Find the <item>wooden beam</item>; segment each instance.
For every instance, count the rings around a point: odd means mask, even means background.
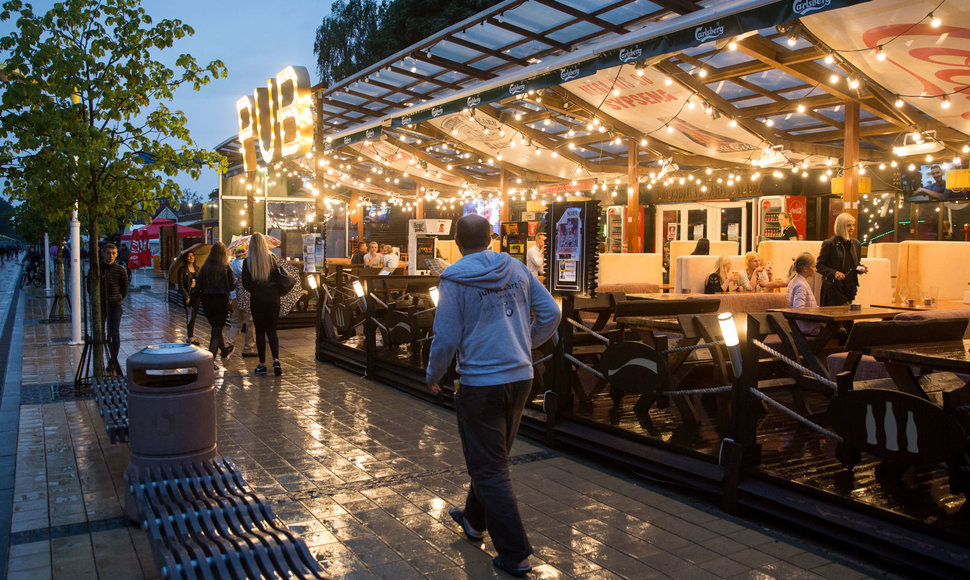
[[[627,208],[627,238],[628,246],[627,251],[631,253],[642,253],[640,214],[638,172],[638,140],[630,138],[628,146],[628,169],[627,173],[628,183]]]
[[[859,178],[858,168],[859,156],[859,104],[855,102],[845,102],[845,111],[844,166],[843,178],[844,190],[843,196],[844,210],[857,219],[858,215],[858,200]],[[858,237],[858,226],[855,233]]]
[[[479,44],[473,43],[454,35],[447,36],[447,41],[472,50],[495,57],[520,66],[525,67],[529,65],[527,61],[518,57],[514,57],[500,50],[495,50]]]
[[[410,54],[411,58],[419,60],[447,69],[463,73],[469,76],[485,81],[497,78],[495,74],[472,67],[467,66],[461,63],[422,51],[415,51]]]
[[[551,39],[544,35],[537,34],[531,31],[508,23],[504,21],[500,21],[494,17],[490,17],[485,21],[492,25],[509,31],[519,35],[544,44],[565,52],[570,52],[573,46]]]

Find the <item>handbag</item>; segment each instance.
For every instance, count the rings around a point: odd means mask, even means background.
[[[227,313],[233,313],[235,309],[235,305],[231,294],[234,287],[231,281],[230,275],[230,271],[227,267],[226,274],[226,279],[227,289],[226,293],[227,305]]]
[[[296,282],[293,278],[289,276],[282,264],[278,264],[276,267],[277,271],[277,275],[276,284],[281,296],[286,294],[295,286]]]

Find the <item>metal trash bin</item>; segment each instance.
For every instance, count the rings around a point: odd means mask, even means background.
[[[215,399],[213,357],[208,351],[187,343],[167,343],[147,347],[127,359],[128,407],[128,422],[130,453],[130,463],[125,472],[125,514],[130,520],[137,521],[138,516],[131,485],[148,479],[151,470],[166,466],[209,460],[217,457]]]

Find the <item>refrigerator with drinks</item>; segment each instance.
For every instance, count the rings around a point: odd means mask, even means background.
[[[606,214],[606,252],[613,253],[619,253],[623,251],[626,238],[626,218],[627,208],[624,206],[608,206]]]
[[[807,214],[806,200],[805,196],[781,195],[779,196],[768,196],[760,197],[758,201],[758,240],[762,241],[781,238],[783,228],[779,224],[778,216],[783,210],[791,214],[792,222],[796,229],[800,240],[806,239]]]

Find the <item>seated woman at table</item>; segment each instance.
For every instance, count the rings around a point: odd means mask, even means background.
[[[855,239],[856,227],[856,219],[848,213],[842,213],[836,218],[834,229],[836,235],[826,240],[822,243],[816,269],[823,279],[820,300],[822,306],[837,306],[851,303],[856,296],[859,284],[858,275],[866,273],[866,268],[860,265],[861,249],[859,241]]]
[[[729,292],[731,284],[737,282],[737,275],[731,272],[731,260],[729,256],[725,255],[720,255],[715,264],[715,271],[710,274],[705,283],[704,294],[713,294],[723,292]]]
[[[745,268],[739,272],[738,279],[739,290],[749,292],[761,291],[788,286],[788,280],[771,280],[772,274],[772,270],[770,265],[762,266],[759,253],[752,251],[746,254],[744,259],[745,263]]]
[[[808,281],[815,275],[816,260],[811,254],[806,252],[799,255],[795,260],[794,266],[795,274],[788,283],[786,303],[788,308],[813,308],[819,306]],[[815,336],[820,332],[820,324],[798,320],[797,325],[803,334]]]

